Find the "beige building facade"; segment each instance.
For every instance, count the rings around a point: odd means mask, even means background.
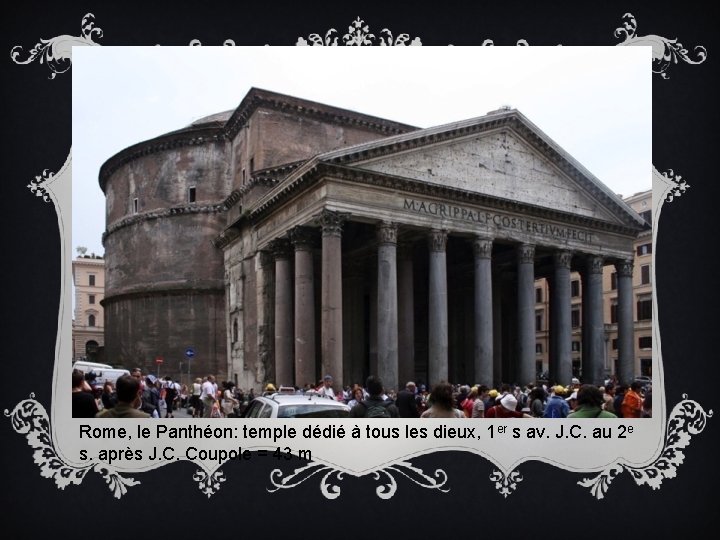
[[[101,302],[104,298],[105,278],[105,262],[102,256],[92,255],[80,255],[72,261],[72,271],[75,294],[75,305],[74,316],[72,325],[73,361],[84,359],[92,361],[102,361],[104,342],[104,311]]]

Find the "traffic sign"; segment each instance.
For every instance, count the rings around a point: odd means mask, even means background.
[[[158,364],[162,364],[164,360],[162,356],[158,356],[157,358],[156,356],[155,362]]]
[[[193,348],[189,347],[185,349],[185,355],[189,358],[193,358],[195,354],[195,352]]]

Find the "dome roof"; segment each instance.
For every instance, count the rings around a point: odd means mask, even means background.
[[[186,127],[195,127],[203,125],[216,123],[225,124],[229,119],[234,111],[234,109],[232,109],[203,117],[196,120],[191,123]]]

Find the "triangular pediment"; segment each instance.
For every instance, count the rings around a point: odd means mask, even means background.
[[[500,129],[393,152],[366,160],[354,161],[353,167],[387,175],[412,179],[480,194],[560,211],[613,223],[622,223],[622,219],[590,194],[586,188],[561,170],[539,149],[530,144],[512,129],[505,127]]]
[[[644,220],[604,184],[521,113],[514,109],[502,108],[487,115],[411,132],[333,151],[317,156],[312,162],[340,165],[397,178],[402,178],[477,195],[484,199],[496,199],[502,204],[509,202],[577,216],[635,230],[646,228]]]

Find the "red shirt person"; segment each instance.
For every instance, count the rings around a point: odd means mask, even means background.
[[[638,418],[642,417],[643,407],[643,399],[639,392],[642,387],[641,383],[635,380],[631,385],[629,390],[626,392],[621,405],[622,416],[625,418]]]

